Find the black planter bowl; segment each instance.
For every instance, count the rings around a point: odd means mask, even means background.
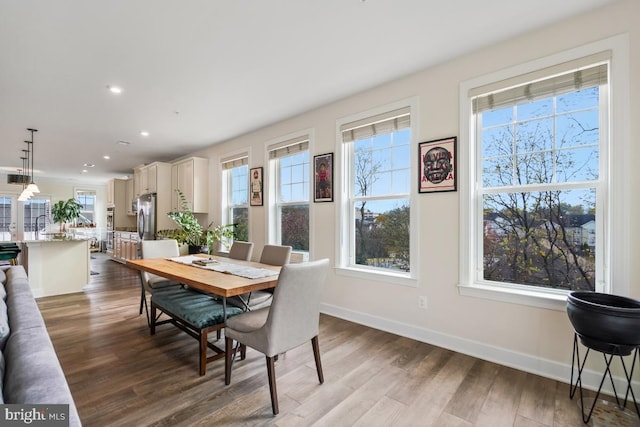
[[[573,291],[567,297],[567,311],[569,319],[584,345],[590,348],[607,353],[624,355],[629,353],[636,347],[640,346],[640,301],[626,297],[595,292],[579,291]]]

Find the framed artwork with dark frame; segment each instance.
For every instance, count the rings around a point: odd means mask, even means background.
[[[263,167],[250,168],[250,206],[263,206]]]
[[[326,154],[318,155],[314,156],[314,202],[333,202],[333,153],[328,153]]]
[[[457,191],[457,157],[456,153],[457,137],[450,137],[442,139],[419,143],[419,193],[442,192]]]

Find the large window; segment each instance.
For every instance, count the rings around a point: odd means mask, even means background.
[[[86,227],[90,226],[95,225],[95,212],[96,192],[93,190],[76,190],[76,198],[81,205],[80,215],[77,221],[77,225]]]
[[[467,192],[468,202],[469,246],[462,245],[468,277],[461,280],[477,284],[550,294],[572,290],[609,291],[606,268],[609,249],[610,176],[608,172],[609,146],[609,99],[610,53],[576,59],[554,66],[469,89],[467,93],[470,115],[469,170],[473,171]]]
[[[246,155],[225,159],[222,163],[224,188],[223,193],[224,208],[222,218],[224,224],[234,224],[235,240],[244,241],[249,241],[248,218],[249,194],[248,159]]]
[[[304,137],[272,145],[268,148],[270,160],[270,170],[275,197],[271,204],[272,210],[270,230],[273,230],[272,243],[292,246],[293,251],[309,253],[309,202],[310,186],[309,153],[308,149],[309,143],[308,138]]]
[[[10,241],[16,239],[16,209],[17,201],[15,196],[5,195],[0,195],[0,241]]]
[[[384,271],[405,274],[411,270],[411,214],[410,210],[411,172],[411,142],[410,111],[407,107],[353,121],[340,125],[342,148],[346,203],[343,203],[343,243],[342,262],[343,266],[374,271]]]
[[[38,234],[38,238],[41,238],[40,233],[44,231],[50,216],[50,201],[45,198],[39,198],[33,197],[23,203],[23,235],[25,240],[36,240],[36,234]]]

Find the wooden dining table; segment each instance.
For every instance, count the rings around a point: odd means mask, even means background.
[[[126,266],[167,278],[205,292],[222,297],[223,308],[226,313],[226,299],[229,297],[271,288],[276,286],[281,267],[249,261],[231,259],[226,257],[199,255],[203,259],[211,259],[220,265],[229,264],[260,269],[267,269],[273,271],[275,275],[257,278],[248,278],[224,272],[220,272],[183,263],[164,258],[156,258],[127,260]]]

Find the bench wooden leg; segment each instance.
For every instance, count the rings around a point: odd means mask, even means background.
[[[155,303],[154,305],[152,301],[151,306],[151,310],[150,329],[150,335],[154,335],[155,334],[156,320],[156,308]]]
[[[199,346],[200,352],[200,376],[204,376],[206,372],[207,358],[207,351],[208,347],[207,342],[207,336],[208,334],[206,329],[202,329],[200,332],[200,342]]]
[[[233,341],[231,338],[225,337],[225,385],[229,385],[230,383],[233,354]]]

